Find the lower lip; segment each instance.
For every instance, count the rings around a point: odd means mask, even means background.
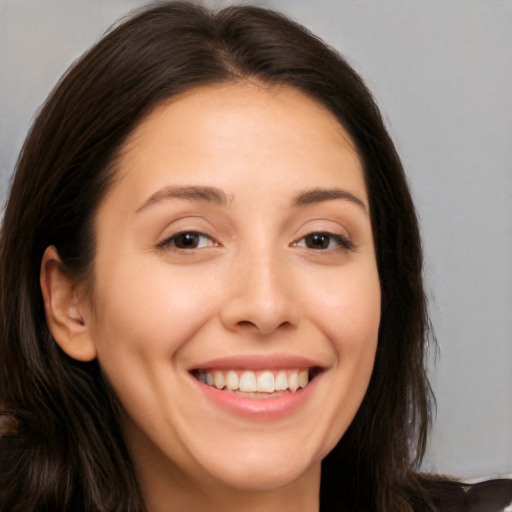
[[[203,395],[216,406],[235,414],[247,417],[254,421],[255,420],[269,421],[276,420],[282,417],[291,415],[303,407],[310,398],[316,387],[321,375],[317,375],[306,387],[294,392],[270,398],[254,398],[242,396],[232,392],[222,391],[212,386],[210,386],[200,381],[191,375],[195,384]]]

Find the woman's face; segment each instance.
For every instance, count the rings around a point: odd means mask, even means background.
[[[94,219],[97,236],[93,298],[87,321],[97,357],[120,402],[122,426],[142,481],[171,474],[184,485],[212,484],[247,490],[273,490],[309,475],[319,475],[320,460],[334,447],[353,419],[367,389],[374,361],[380,316],[380,290],[369,213],[368,199],[361,164],[350,138],[329,111],[295,89],[242,83],[197,88],[156,109],[132,134],[119,161],[117,178]]]

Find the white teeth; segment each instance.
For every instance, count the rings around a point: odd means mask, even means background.
[[[225,384],[224,374],[220,371],[215,371],[213,377],[214,384],[216,388],[220,390],[224,388]]]
[[[257,380],[256,389],[258,392],[262,392],[273,393],[275,389],[274,386],[274,378],[273,374],[269,371],[264,371],[258,376]]]
[[[238,376],[236,372],[231,370],[227,373],[226,382],[226,386],[228,390],[234,391],[238,389],[239,387],[239,381]]]
[[[240,377],[239,386],[239,390],[243,392],[255,392],[257,389],[256,377],[254,372],[250,371],[244,371]]]
[[[297,390],[299,386],[298,381],[298,376],[297,372],[292,372],[288,377],[288,385],[289,389],[293,392]]]
[[[302,388],[303,388],[308,384],[309,380],[309,374],[308,370],[302,370],[298,375],[298,386]]]
[[[220,370],[210,371],[198,371],[195,376],[202,382],[221,390],[226,389],[230,391],[237,391],[249,393],[266,393],[270,394],[288,390],[295,393],[298,389],[308,386],[309,380],[309,369],[302,370],[256,371],[246,370],[241,372],[234,370],[225,371]]]
[[[279,371],[275,379],[275,390],[278,391],[283,391],[287,389],[288,389],[288,383],[286,375],[287,374],[283,371]]]

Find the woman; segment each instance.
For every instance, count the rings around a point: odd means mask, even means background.
[[[195,5],[166,4],[137,14],[107,35],[69,71],[46,102],[22,150],[5,215],[1,241],[2,405],[11,435],[2,438],[1,510],[103,510],[107,511],[214,510],[435,510],[443,484],[432,484],[413,473],[425,450],[431,397],[424,362],[428,323],[421,277],[422,259],[416,217],[400,162],[369,92],[355,72],[339,57],[303,29],[274,13],[250,7],[226,9],[214,15]],[[463,496],[461,487],[454,485],[453,503]]]

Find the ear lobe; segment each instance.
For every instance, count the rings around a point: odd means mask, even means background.
[[[84,299],[80,292],[78,284],[65,272],[63,264],[55,247],[51,246],[46,249],[42,259],[40,273],[40,284],[44,301],[47,324],[56,342],[66,354],[75,359],[83,361],[90,361],[96,358],[96,349],[91,337],[90,327],[85,317]]]

